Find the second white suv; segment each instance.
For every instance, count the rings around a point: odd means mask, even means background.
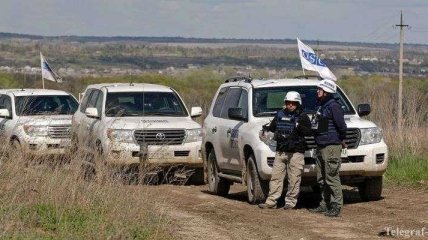
[[[5,89],[0,91],[0,134],[4,140],[8,141],[11,145],[18,153],[25,152],[32,155],[36,155],[65,154],[70,146],[71,140],[71,120],[72,116],[77,109],[78,103],[72,95],[64,91],[43,89]]]
[[[148,84],[107,83],[90,85],[86,89],[78,110],[73,117],[73,136],[74,140],[96,149],[107,163],[118,165],[126,165],[139,164],[143,153],[147,158],[147,163],[168,166],[178,165],[194,169],[202,174],[203,163],[200,150],[201,144],[201,126],[191,118],[201,116],[203,110],[199,107],[193,107],[190,114],[177,92],[171,88],[160,85]]]
[[[286,79],[254,80],[243,78],[234,78],[227,81],[219,87],[203,125],[203,141],[202,148],[210,191],[223,196],[228,193],[230,185],[235,182],[247,184],[248,199],[249,203],[257,203],[264,200],[268,191],[268,185],[275,156],[276,144],[274,140],[262,141],[259,136],[262,126],[272,120],[276,112],[282,108],[284,96],[289,91],[298,91],[302,98],[302,105],[307,113],[312,114],[316,112],[316,93],[318,80],[310,79]],[[337,92],[334,96],[339,102],[344,110],[347,128],[346,142],[348,146],[348,156],[342,159],[340,174],[342,183],[358,187],[362,198],[368,200],[378,199],[381,195],[382,187],[382,177],[387,167],[388,161],[388,151],[380,130],[373,122],[360,118],[370,113],[370,105],[361,103],[356,110],[339,86]],[[316,177],[314,151],[316,145],[313,137],[307,139],[308,149],[305,153],[305,161],[302,184],[316,185]]]

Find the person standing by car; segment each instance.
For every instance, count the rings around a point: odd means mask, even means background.
[[[268,199],[263,203],[258,206],[263,209],[272,208],[277,208],[277,200],[282,194],[284,179],[287,175],[288,184],[288,188],[285,199],[285,204],[284,209],[291,209],[295,208],[300,189],[301,177],[303,171],[304,161],[304,153],[306,149],[306,143],[304,137],[310,135],[312,132],[310,119],[301,107],[302,102],[299,92],[291,91],[286,94],[284,100],[285,108],[278,111],[269,126],[264,126],[263,133],[263,138],[265,131],[275,132],[275,139],[277,142],[276,154],[272,170],[272,176],[270,182]]]
[[[322,80],[318,85],[317,94],[317,98],[319,105],[317,115],[313,120],[313,127],[315,131],[315,138],[317,145],[317,159],[316,163],[317,181],[321,189],[322,200],[317,208],[309,209],[310,212],[323,213],[327,216],[331,217],[335,217],[339,216],[343,205],[343,199],[342,188],[339,174],[339,170],[341,165],[341,155],[342,147],[346,148],[345,140],[347,126],[344,119],[344,113],[340,105],[333,97],[337,87],[333,81],[329,80]]]

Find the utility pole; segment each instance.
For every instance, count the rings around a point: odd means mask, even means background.
[[[401,10],[400,19],[400,24],[395,25],[396,27],[400,27],[400,39],[399,60],[399,84],[398,105],[398,110],[397,123],[398,127],[399,135],[402,136],[402,128],[403,120],[402,115],[403,99],[402,95],[403,87],[403,51],[404,33],[403,29],[404,27],[408,27],[410,25],[407,25],[403,24],[403,15]]]

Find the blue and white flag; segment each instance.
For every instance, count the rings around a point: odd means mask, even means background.
[[[336,81],[337,80],[336,76],[335,76],[321,59],[317,56],[313,50],[313,49],[306,45],[297,38],[299,53],[299,54],[301,60],[302,68],[305,69],[318,72],[321,77],[325,79],[328,79]]]
[[[42,53],[40,51],[41,65],[42,79],[46,79],[52,81],[60,83],[62,83],[62,79],[59,75],[55,73],[49,65]]]

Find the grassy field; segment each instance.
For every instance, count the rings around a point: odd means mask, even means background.
[[[162,198],[151,196],[146,185],[131,185],[125,184],[119,179],[110,177],[106,172],[100,173],[94,181],[87,181],[83,179],[80,171],[81,161],[79,156],[74,156],[71,163],[62,165],[54,164],[50,161],[43,163],[28,164],[28,158],[25,162],[19,157],[2,157],[0,164],[0,239],[173,239],[169,219],[165,213],[166,209],[162,204]]]

